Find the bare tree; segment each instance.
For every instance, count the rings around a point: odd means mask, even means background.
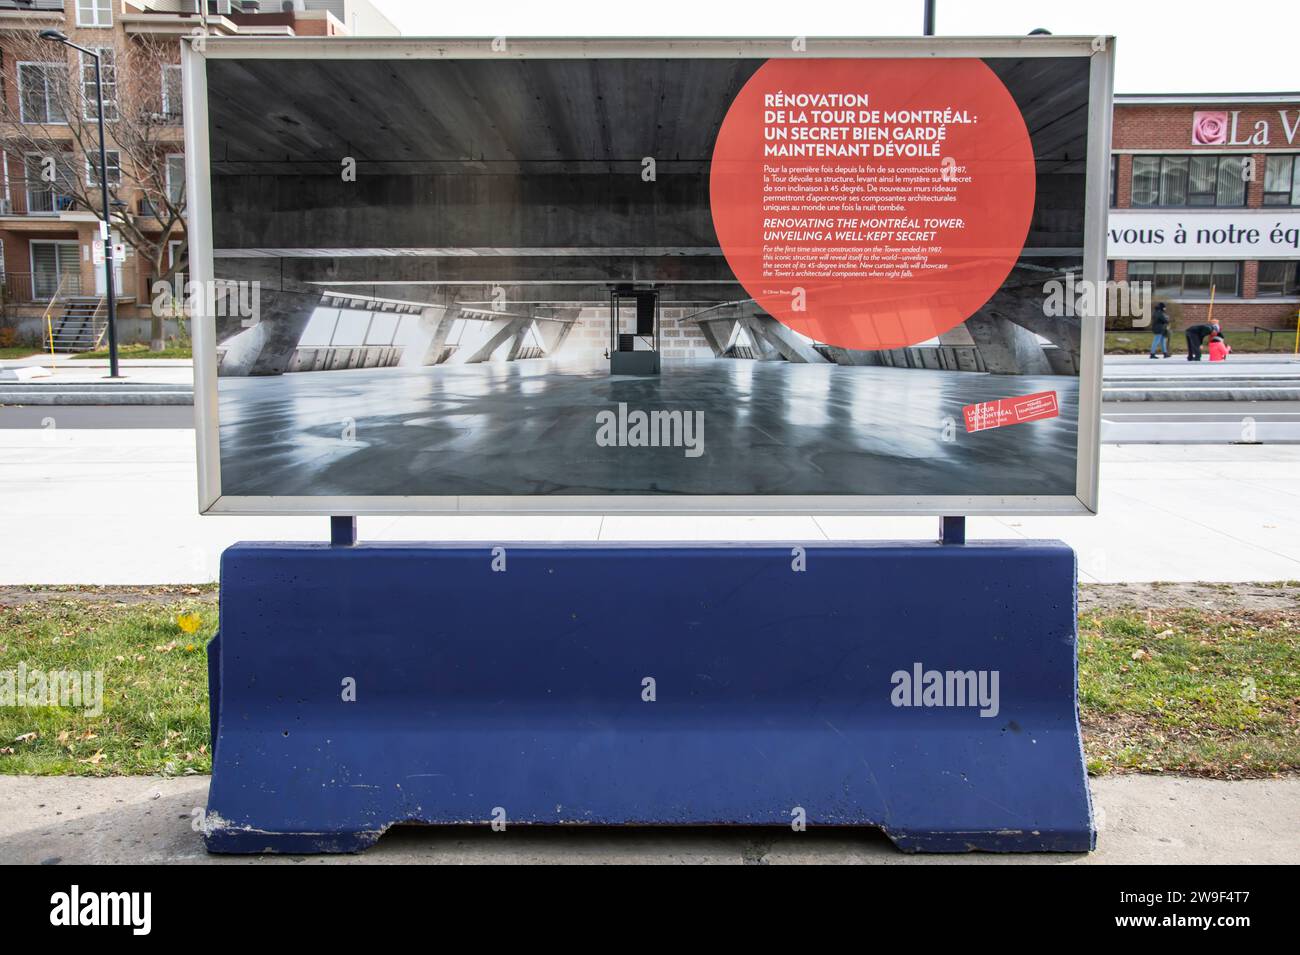
[[[176,65],[176,45],[148,37],[135,37],[101,48],[107,149],[116,152],[119,164],[109,163],[110,222],[113,232],[130,243],[152,279],[171,283],[184,272],[187,255],[184,176],[167,177],[167,154],[181,152],[179,88],[168,99],[165,67]],[[59,203],[102,216],[102,197],[99,182],[99,135],[93,58],[41,38],[34,32],[16,32],[0,40],[7,60],[27,71],[10,94],[0,98],[0,149],[24,163],[24,177],[40,176]],[[152,309],[151,348],[162,350],[164,315]],[[175,256],[168,257],[169,243],[180,241]],[[39,167],[29,164],[32,153],[39,159]]]

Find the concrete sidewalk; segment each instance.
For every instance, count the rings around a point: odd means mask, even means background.
[[[186,430],[75,430],[54,428],[0,429],[0,518],[5,546],[0,547],[0,584],[137,584],[196,583],[216,580],[221,550],[237,540],[328,540],[328,523],[324,518],[202,517],[196,511],[194,432]],[[1061,538],[1079,554],[1082,582],[1201,581],[1259,581],[1300,579],[1300,446],[1129,445],[1102,447],[1101,513],[1094,517],[971,518],[967,531],[973,539]],[[936,538],[935,518],[783,517],[452,517],[362,518],[359,529],[361,540],[548,541],[641,540],[805,542]]]
[[[1300,857],[1300,778],[1228,782],[1164,776],[1122,776],[1091,781],[1099,834],[1097,852],[1085,855],[904,855],[875,830],[812,829],[800,834],[784,828],[514,828],[498,834],[487,827],[402,827],[389,832],[373,848],[358,856],[215,857],[207,855],[192,825],[194,809],[205,805],[209,778],[112,777],[108,778],[0,776],[0,864],[169,863],[445,863],[664,863],[1049,864],[1290,864]]]
[[[106,359],[79,359],[66,355],[44,355],[0,362],[0,405],[193,405],[193,368],[190,359],[125,359],[120,364],[121,378],[108,378],[109,364]]]

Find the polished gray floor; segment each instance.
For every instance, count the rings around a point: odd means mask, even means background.
[[[232,495],[894,494],[923,495],[970,494],[1062,495],[1074,493],[1078,379],[723,360],[668,365],[658,378],[611,377],[603,368],[555,368],[546,359],[490,365],[322,372],[220,380],[222,493]],[[621,403],[631,410],[704,411],[704,454],[691,458],[679,447],[599,447],[596,414]],[[1049,390],[1058,392],[1062,413],[1058,418],[967,434],[962,423],[962,405]]]

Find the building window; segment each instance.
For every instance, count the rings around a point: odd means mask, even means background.
[[[1153,296],[1157,299],[1166,298],[1209,298],[1212,287],[1216,297],[1235,297],[1239,295],[1240,262],[1188,261],[1129,261],[1128,266],[1128,281],[1151,283]]]
[[[1244,170],[1246,157],[1241,155],[1198,155],[1158,156],[1135,155],[1133,159],[1132,190],[1132,207],[1192,207],[1203,206],[1236,207],[1244,206],[1246,197]]]
[[[183,99],[181,66],[173,64],[167,64],[162,67],[161,83],[162,99],[162,112],[165,118],[171,122],[179,121],[182,115],[182,105]]]
[[[1257,290],[1258,296],[1277,296],[1300,297],[1300,261],[1261,261],[1259,264]]]
[[[1110,187],[1109,204],[1111,208],[1115,208],[1117,204],[1119,173],[1119,159],[1118,155],[1112,153],[1110,160]]]
[[[29,245],[33,295],[36,301],[45,302],[59,295],[77,295],[81,292],[80,273],[80,249],[78,241],[60,241],[30,240]]]
[[[108,173],[108,182],[111,187],[121,186],[121,176],[120,153],[116,150],[106,150],[105,154]],[[87,170],[86,181],[87,186],[97,188],[99,187],[99,172],[100,164],[98,154],[86,156],[86,166]]]
[[[1263,203],[1267,205],[1300,205],[1300,156],[1272,154],[1267,157],[1265,171]]]
[[[75,165],[66,165],[64,156],[49,156],[39,153],[29,153],[24,156],[24,175],[27,210],[28,214],[52,214],[72,209],[73,201],[59,186],[68,184],[68,176],[75,180]]]
[[[100,47],[95,50],[100,54],[102,89],[104,105],[104,118],[107,123],[119,120],[114,49],[110,47]],[[98,103],[96,85],[95,58],[79,52],[81,60],[81,74],[83,119],[87,121],[98,121]]]
[[[183,154],[168,154],[166,158],[165,177],[165,182],[169,201],[174,205],[184,207],[185,185],[185,171]]]
[[[76,7],[76,22],[79,27],[110,27],[112,23],[112,0],[77,0]]]
[[[59,93],[64,87],[67,77],[65,65],[60,63],[42,63],[24,62],[18,64],[18,70],[21,122],[31,124],[66,124],[67,120]]]

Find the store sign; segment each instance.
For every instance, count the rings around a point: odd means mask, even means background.
[[[1248,259],[1279,259],[1300,258],[1300,211],[1267,210],[1251,211],[1147,211],[1111,210],[1107,221],[1108,257],[1114,259],[1185,259],[1208,258]]]
[[[1294,145],[1300,142],[1300,109],[1278,109],[1276,121],[1269,118],[1257,118],[1253,122],[1242,119],[1242,110],[1211,110],[1195,111],[1193,115],[1191,141],[1194,146],[1249,146]]]

